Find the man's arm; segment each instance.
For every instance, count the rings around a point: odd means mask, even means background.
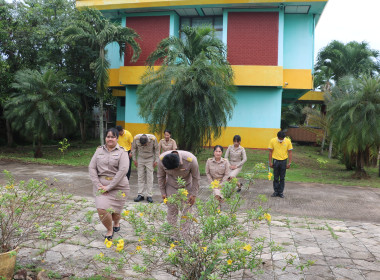
[[[158,184],[161,194],[163,198],[163,200],[166,196],[166,186],[165,188],[166,182],[166,173],[163,166],[162,162],[159,162],[158,166],[157,175],[158,180]]]
[[[289,150],[288,153],[288,160],[287,169],[289,169],[292,161],[292,150]]]
[[[273,168],[272,157],[273,150],[271,149],[269,149],[269,165],[272,169]]]

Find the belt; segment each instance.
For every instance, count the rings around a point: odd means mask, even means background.
[[[272,158],[277,161],[287,161],[289,159],[280,160]]]
[[[101,177],[108,181],[112,181],[114,177],[106,176],[98,176]]]

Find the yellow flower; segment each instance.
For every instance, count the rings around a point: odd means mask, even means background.
[[[124,210],[123,213],[124,216],[128,216],[130,212],[129,210]]]
[[[104,256],[103,252],[102,254],[101,252],[99,255],[100,258],[103,258]]]
[[[221,252],[224,254],[226,254],[229,253],[225,250]]]
[[[270,171],[268,174],[268,180],[272,180],[271,179],[273,175]]]
[[[205,253],[207,250],[207,245],[206,247],[202,247],[202,248],[204,251]]]
[[[219,180],[215,180],[211,182],[211,187],[214,189],[219,187],[220,185],[220,184]]]
[[[172,243],[170,245],[170,249],[174,249],[176,245]]]
[[[124,193],[122,193],[122,197],[125,197],[127,195]]]
[[[123,239],[119,239],[118,242],[118,244],[123,244],[124,246],[124,240]]]
[[[118,244],[116,250],[116,251],[121,252],[119,251],[123,250],[124,246],[124,244]]]
[[[8,185],[4,188],[9,189],[13,189],[14,187],[14,185],[12,184],[10,185]]]
[[[107,237],[104,242],[105,246],[106,245],[108,241]]]
[[[230,259],[228,261],[227,259],[227,264],[230,265],[231,265],[233,261]]]
[[[50,206],[53,208],[56,206],[53,204]]]
[[[142,213],[138,214],[142,217],[144,214]]]
[[[167,204],[168,199],[166,198],[162,201],[166,204]]]
[[[141,246],[137,246],[136,249],[138,251],[139,251],[143,248]]]
[[[140,238],[139,237],[138,242],[142,242],[143,240],[144,239]]]
[[[219,209],[218,208],[217,213],[220,213],[222,211]]]
[[[107,241],[106,246],[108,248],[110,248],[112,245],[113,244],[112,241]]]
[[[251,252],[252,248],[250,244],[247,244],[242,248],[248,252]]]
[[[188,191],[186,190],[185,189],[182,193],[187,196],[188,195]]]
[[[50,179],[46,177],[44,179],[47,181]]]
[[[153,241],[151,242],[156,242],[156,239],[154,238],[150,239]]]
[[[264,216],[265,219],[269,222],[271,222],[271,215],[269,213],[265,213]]]

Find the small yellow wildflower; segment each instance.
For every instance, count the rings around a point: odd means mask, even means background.
[[[139,237],[138,242],[142,242],[143,240],[144,239],[140,238]]]
[[[53,204],[50,206],[53,208],[56,206]]]
[[[127,195],[124,193],[122,193],[122,197],[125,197]]]
[[[233,261],[230,259],[228,261],[227,259],[227,264],[230,265],[231,265]]]
[[[252,248],[250,244],[247,244],[242,248],[248,252],[251,252]]]
[[[107,241],[106,246],[108,248],[110,248],[112,245],[113,244],[112,241]]]
[[[124,216],[128,216],[130,212],[129,210],[124,210],[123,213]]]
[[[207,250],[207,245],[206,247],[202,247],[202,248],[204,251],[205,253]]]
[[[162,201],[166,204],[167,204],[168,199],[166,198]]]
[[[119,251],[123,250],[124,246],[124,244],[118,244],[116,248],[116,251],[121,252]]]
[[[265,213],[264,216],[265,219],[269,222],[271,222],[271,215],[269,213]]]
[[[14,187],[14,185],[12,184],[10,185],[8,185],[4,188],[9,189],[13,189]]]
[[[104,256],[103,252],[102,254],[101,252],[99,255],[100,258],[103,258]]]
[[[104,243],[106,245],[108,241],[108,239],[106,237]]]
[[[137,246],[136,249],[138,251],[139,251],[143,248],[141,246]]]
[[[268,172],[268,180],[272,180],[271,179],[273,175],[271,172]]]
[[[170,249],[174,249],[176,245],[172,243],[170,245]]]
[[[185,189],[182,193],[187,196],[188,195],[188,191],[186,190]]]
[[[142,217],[144,214],[142,213],[138,214]]]
[[[229,253],[225,250],[221,252],[224,254],[226,254]]]
[[[220,182],[217,180],[215,180],[211,182],[211,185],[212,189],[218,188],[220,186]]]
[[[123,239],[119,239],[118,242],[118,244],[123,244],[124,246],[124,240]]]
[[[157,241],[155,240],[157,239],[153,238],[151,239],[153,243]]]
[[[46,177],[44,179],[47,181],[50,179]]]
[[[218,208],[217,213],[221,213],[221,210],[219,209]]]

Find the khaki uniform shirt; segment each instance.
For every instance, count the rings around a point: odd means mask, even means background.
[[[180,160],[180,163],[178,168],[170,170],[166,169],[162,163],[162,160],[165,155],[170,153],[173,151],[168,151],[162,154],[161,154],[159,163],[158,164],[158,170],[157,174],[158,180],[158,184],[162,195],[166,195],[166,185],[176,189],[180,189],[177,183],[177,177],[182,177],[186,182],[186,188],[190,196],[197,196],[199,188],[200,175],[199,170],[199,166],[196,157],[192,153],[185,151],[179,150],[178,152]]]
[[[209,183],[210,183],[215,180],[219,180],[220,182],[221,183],[227,181],[227,180],[229,176],[230,168],[229,170],[230,165],[227,159],[223,158],[222,157],[220,161],[216,161],[215,158],[209,158],[206,163],[206,173]]]
[[[158,142],[155,136],[150,134],[146,134],[148,138],[148,141],[145,146],[141,145],[140,141],[140,137],[144,134],[139,134],[134,137],[134,139],[132,145],[132,157],[133,161],[136,161],[136,159],[149,160],[153,160],[153,162],[158,162],[159,158]]]
[[[245,149],[239,145],[238,149],[233,146],[235,145],[230,145],[227,150],[225,156],[226,159],[230,159],[229,160],[230,165],[236,165],[238,169],[239,168],[243,166],[243,165],[247,160]]]
[[[105,176],[113,178],[110,183],[107,187],[107,191],[111,190],[118,186],[124,187],[129,185],[126,175],[128,171],[129,167],[129,159],[128,152],[122,147],[117,144],[112,151],[108,151],[106,145],[98,147],[93,156],[90,163],[89,167],[89,171],[90,177],[94,187],[98,187],[102,186],[102,185],[99,179],[100,176]]]
[[[159,143],[159,149],[160,153],[163,153],[167,151],[176,150],[177,150],[177,148],[176,141],[174,139],[170,138],[168,142],[165,139],[161,139]],[[161,151],[162,148],[162,152]]]

